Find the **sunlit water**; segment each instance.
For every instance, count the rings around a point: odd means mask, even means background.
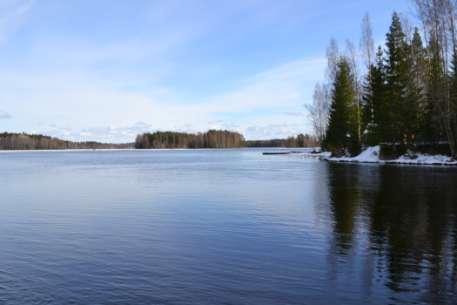
[[[239,150],[211,151],[192,151],[37,152],[0,154],[0,305],[37,304],[260,304],[457,304],[457,169],[360,165],[333,165],[296,156],[263,156],[259,150]]]

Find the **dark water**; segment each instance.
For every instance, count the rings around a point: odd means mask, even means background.
[[[457,304],[457,170],[442,168],[337,165],[287,156],[265,157],[257,151],[165,151],[4,153],[0,154],[0,304],[209,304]]]

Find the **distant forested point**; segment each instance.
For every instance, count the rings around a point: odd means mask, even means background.
[[[350,41],[346,43],[346,50],[341,52],[336,41],[332,40],[327,50],[328,65],[325,82],[316,86],[313,103],[308,107],[312,120],[314,129],[324,148],[337,155],[356,155],[366,146],[382,145],[396,148],[398,154],[408,150],[420,151],[421,147],[441,149],[444,142],[447,147],[447,152],[453,157],[457,159],[457,7],[453,1],[414,0],[421,25],[416,27],[403,15],[394,12],[384,46],[379,46],[375,51],[370,20],[367,14],[362,21],[361,49],[357,50]]]
[[[244,136],[237,132],[222,130],[211,130],[207,132],[194,134],[190,133],[173,132],[169,131],[163,132],[146,133],[137,136],[135,143],[135,148],[140,149],[162,149],[185,148],[191,149],[196,148],[230,148],[253,147],[315,147],[319,146],[317,139],[313,136],[301,134],[295,137],[290,137],[286,139],[260,140],[253,140],[249,141],[245,140]]]
[[[197,133],[197,134],[177,132],[165,131],[159,131],[152,133],[145,133],[137,136],[135,143],[135,148],[140,149],[168,149],[187,148],[191,149],[194,148],[236,148],[243,147],[245,142],[244,136],[239,133],[225,130],[211,130],[204,133]]]
[[[320,144],[316,137],[308,135],[299,134],[298,136],[294,137],[290,137],[286,139],[282,139],[260,140],[254,140],[246,141],[245,144],[246,147],[276,147],[299,148],[304,148],[319,147]]]
[[[22,133],[8,133],[0,133],[0,150],[51,150],[74,149],[116,149],[133,148],[133,143],[119,144],[111,144],[95,142],[75,142],[63,140],[56,138],[42,135],[38,135]]]

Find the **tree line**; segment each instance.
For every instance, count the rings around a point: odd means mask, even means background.
[[[189,133],[165,131],[159,131],[152,133],[145,133],[137,136],[135,143],[135,148],[140,149],[162,149],[167,148],[171,149],[180,148],[236,148],[244,146],[245,139],[240,133],[224,130],[209,130],[208,132],[195,134]]]
[[[315,132],[325,148],[338,155],[347,154],[356,155],[365,146],[371,146],[383,143],[413,150],[419,145],[447,145],[452,156],[457,158],[457,35],[455,25],[457,14],[457,0],[414,0],[415,5],[421,24],[421,30],[417,27],[413,27],[408,19],[394,12],[384,47],[379,46],[375,52],[370,21],[368,15],[363,18],[360,51],[358,53],[352,43],[348,42],[345,52],[340,52],[337,44],[333,39],[327,51],[328,65],[325,83],[316,85],[313,102],[308,108],[311,116]],[[360,67],[360,61],[365,64]],[[365,71],[362,76],[361,70]]]
[[[299,134],[298,136],[293,137],[289,137],[285,139],[258,140],[245,141],[245,147],[280,147],[295,148],[318,147],[319,143],[315,136]]]
[[[140,149],[151,149],[196,148],[229,148],[252,147],[318,147],[318,140],[313,136],[301,134],[297,136],[284,139],[262,140],[253,140],[249,141],[245,140],[244,136],[237,132],[222,130],[209,130],[208,132],[195,134],[178,132],[162,131],[138,135],[135,142],[135,148]]]
[[[139,149],[178,148],[229,148],[252,147],[317,147],[319,143],[315,137],[301,134],[295,137],[290,137],[286,139],[281,139],[253,141],[246,141],[240,133],[230,131],[218,130],[211,130],[207,132],[195,134],[168,131],[166,132],[157,132],[138,135],[134,143],[114,144],[91,141],[81,142],[74,142],[37,134],[17,133],[0,133],[0,150],[41,150],[82,149],[120,149],[135,148]]]
[[[57,150],[64,149],[113,149],[130,148],[134,145],[130,143],[124,144],[111,144],[95,142],[75,142],[63,140],[60,139],[42,135],[37,135],[22,133],[8,133],[0,133],[0,150],[46,150],[53,149]]]

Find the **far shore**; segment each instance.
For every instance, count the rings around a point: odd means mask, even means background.
[[[39,152],[91,152],[98,151],[102,152],[119,151],[206,151],[229,150],[240,150],[244,149],[257,150],[261,151],[264,150],[288,150],[292,151],[295,150],[316,149],[313,147],[248,147],[226,148],[157,148],[139,149],[131,147],[133,148],[117,148],[95,149],[89,149],[85,148],[77,149],[36,149],[10,150],[0,149],[0,153],[16,153]]]

